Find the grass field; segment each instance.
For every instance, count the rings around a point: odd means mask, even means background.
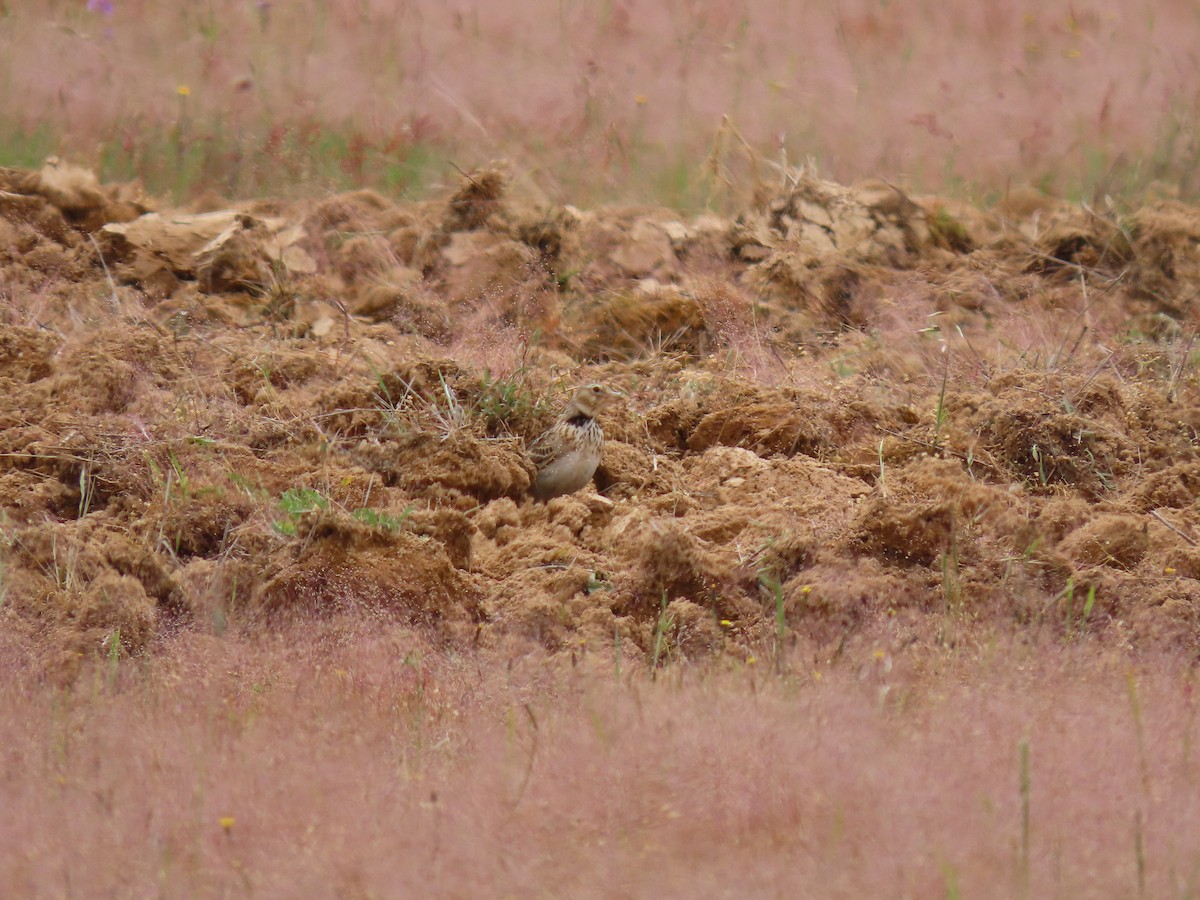
[[[208,190],[233,196],[296,195],[368,185],[415,196],[449,176],[451,163],[467,169],[504,157],[551,199],[583,205],[648,200],[696,209],[747,168],[741,140],[721,126],[726,117],[760,159],[797,164],[813,159],[824,174],[842,182],[884,176],[921,190],[991,197],[1028,183],[1068,196],[1121,195],[1160,180],[1192,196],[1200,151],[1196,131],[1200,92],[1194,74],[1200,15],[1190,2],[1017,3],[1000,8],[859,0],[838,3],[558,2],[441,3],[355,0],[285,4],[220,0],[184,4],[169,12],[149,2],[56,2],[36,5],[8,2],[0,11],[0,117],[6,158],[31,165],[52,151],[98,167],[105,178],[145,177],[152,190],[183,198]]]
[[[289,631],[251,641],[184,638],[141,660],[97,667],[70,688],[50,692],[8,659],[0,702],[6,730],[2,882],[13,896],[573,896],[627,896],[1190,897],[1199,889],[1195,676],[1177,660],[1148,660],[1135,672],[1122,660],[1043,647],[996,646],[990,654],[931,657],[906,673],[830,671],[823,679],[784,679],[753,668],[671,669],[653,683],[642,670],[616,674],[609,659],[577,668],[440,652],[359,623],[342,629]]]
[[[0,897],[1200,897],[1196,663],[1200,656],[1200,137],[1200,8],[1186,1],[1033,4],[616,2],[17,2],[0,0],[0,802]],[[593,380],[621,390],[601,419],[608,441],[593,486],[547,503],[532,502],[524,443],[546,429],[574,385]]]

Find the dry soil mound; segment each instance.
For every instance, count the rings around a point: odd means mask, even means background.
[[[658,209],[578,210],[523,202],[500,171],[472,172],[449,197],[405,204],[365,191],[308,204],[254,203],[218,211],[153,210],[132,186],[100,185],[90,173],[53,160],[41,172],[0,171],[0,400],[5,618],[15,630],[67,653],[141,649],[165,626],[212,628],[351,609],[403,619],[453,640],[485,643],[528,638],[567,652],[642,652],[666,660],[724,651],[744,657],[797,644],[820,657],[854,641],[938,640],[979,628],[1033,628],[1109,641],[1200,649],[1200,463],[1196,449],[1200,409],[1193,341],[1200,276],[1200,213],[1173,201],[1126,213],[1043,202],[1031,213],[961,209],[880,183],[847,188],[797,173],[773,199],[730,220]],[[593,491],[534,504],[522,442],[546,427],[574,383],[603,380],[626,395],[602,420],[610,440]]]

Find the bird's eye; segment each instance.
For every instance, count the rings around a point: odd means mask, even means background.
[[[599,393],[601,392],[601,388],[597,385],[596,385],[592,387],[593,394],[594,393]]]

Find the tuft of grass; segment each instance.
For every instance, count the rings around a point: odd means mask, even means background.
[[[495,377],[485,368],[482,378],[481,390],[475,406],[490,432],[502,427],[508,428],[540,412],[545,403],[534,395],[520,372],[508,377]]]
[[[467,410],[460,401],[455,390],[439,371],[438,379],[444,401],[444,406],[438,401],[431,401],[427,406],[426,410],[437,430],[441,433],[443,440],[447,439],[470,426],[470,417]]]

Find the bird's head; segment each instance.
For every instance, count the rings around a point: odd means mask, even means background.
[[[568,407],[565,414],[568,417],[580,413],[594,418],[615,397],[621,396],[620,392],[600,384],[593,383],[582,386],[576,390]]]

